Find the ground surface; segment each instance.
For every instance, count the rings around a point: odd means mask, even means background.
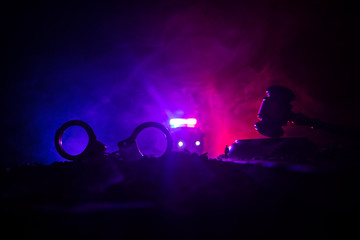
[[[6,221],[2,228],[2,232],[17,236],[21,234],[31,238],[115,238],[120,239],[124,238],[203,239],[207,237],[232,239],[261,237],[290,239],[335,236],[345,238],[357,233],[359,208],[358,187],[359,180],[358,169],[356,163],[338,164],[290,164],[285,162],[267,161],[238,161],[213,159],[183,152],[171,154],[167,159],[145,159],[138,161],[112,161],[108,159],[100,164],[56,163],[49,166],[41,165],[28,165],[1,170],[1,218]]]

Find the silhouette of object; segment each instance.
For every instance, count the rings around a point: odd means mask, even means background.
[[[191,152],[197,153],[198,154],[202,154],[203,152],[204,139],[204,135],[198,127],[179,127],[175,128],[171,128],[171,134],[173,138],[174,144],[174,149],[178,150],[179,151],[184,151],[184,149],[186,149]],[[181,146],[178,142],[182,142]],[[196,142],[200,142],[197,146]]]
[[[106,150],[106,146],[102,143],[97,140],[93,130],[88,124],[83,121],[79,120],[72,120],[65,123],[56,131],[55,136],[55,146],[59,154],[64,158],[69,160],[78,161],[88,161],[94,159],[103,159]],[[138,159],[146,156],[140,151],[136,142],[136,139],[139,133],[146,128],[152,127],[160,129],[165,135],[167,139],[167,146],[165,152],[158,158],[162,158],[169,154],[172,150],[172,138],[168,130],[161,124],[154,122],[146,122],[141,124],[135,129],[130,137],[118,143],[119,150],[118,152],[121,157],[125,159]],[[89,141],[84,151],[77,155],[71,155],[66,152],[63,147],[62,142],[62,138],[65,130],[70,127],[75,125],[84,128],[87,133],[89,137]]]
[[[265,136],[276,138],[282,136],[284,132],[283,131],[282,126],[286,126],[292,115],[290,102],[294,100],[295,96],[291,90],[284,87],[278,86],[271,86],[266,91],[267,97],[264,98],[260,107],[258,114],[259,122],[255,123],[255,127],[258,132]]]
[[[225,150],[225,159],[228,159],[229,149],[228,145],[226,145]]]
[[[173,141],[172,142],[172,137],[167,129],[161,124],[154,122],[145,122],[137,127],[133,132],[130,137],[126,139],[119,142],[118,144],[119,150],[119,154],[125,158],[135,158],[137,159],[143,157],[144,155],[139,149],[136,142],[136,139],[139,133],[146,128],[153,127],[153,128],[157,128],[163,132],[166,136],[167,142],[167,147],[165,151],[160,157],[161,158],[162,158],[166,155],[172,151]]]
[[[314,129],[319,129],[331,132],[338,135],[349,138],[353,140],[357,137],[359,133],[353,130],[346,129],[342,127],[320,121],[321,120],[310,118],[300,113],[295,113],[291,110],[292,108],[291,101],[295,100],[295,95],[290,89],[280,86],[272,86],[265,90],[267,95],[263,100],[258,113],[259,122],[255,123],[255,127],[258,132],[265,136],[273,138],[280,138],[284,133],[282,126],[286,126],[288,121],[298,125],[308,126]]]
[[[229,153],[229,157],[233,159],[248,160],[282,161],[291,162],[297,162],[308,163],[312,161],[316,156],[317,152],[317,146],[311,141],[306,138],[293,138],[272,138],[250,139],[245,139],[235,140],[235,142],[231,144],[231,149]]]
[[[62,157],[66,159],[75,161],[88,160],[91,158],[97,157],[101,157],[105,154],[106,147],[103,143],[99,142],[96,138],[96,136],[93,130],[86,122],[79,120],[72,120],[65,123],[56,131],[55,138],[55,146],[58,152]],[[63,147],[62,140],[63,135],[66,129],[72,126],[79,126],[83,128],[84,128],[88,135],[89,139],[89,141],[86,147],[83,152],[77,155],[71,155],[66,152]]]

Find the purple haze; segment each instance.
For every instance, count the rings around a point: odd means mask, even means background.
[[[142,3],[114,3],[110,4],[90,2],[83,5],[47,3],[26,5],[20,11],[16,5],[11,10],[16,13],[6,16],[9,20],[8,33],[9,47],[7,51],[8,60],[5,90],[1,100],[4,107],[3,123],[6,142],[3,147],[12,154],[9,161],[39,161],[46,164],[63,159],[56,153],[53,141],[55,130],[68,120],[80,119],[90,124],[99,140],[106,144],[110,152],[115,151],[117,142],[128,137],[137,125],[146,121],[154,121],[167,124],[171,117],[195,117],[205,136],[204,151],[213,157],[221,154],[226,144],[230,144],[236,139],[264,137],[254,130],[253,125],[257,120],[257,112],[267,87],[275,83],[291,88],[297,96],[293,109],[313,117],[345,125],[357,117],[353,110],[356,98],[355,84],[352,80],[353,67],[351,47],[357,43],[351,21],[354,17],[349,9],[323,1],[314,2],[285,3],[278,1],[245,1],[237,4],[224,1],[158,1],[151,3]],[[329,135],[301,128],[288,130],[285,136],[307,136],[319,141]]]

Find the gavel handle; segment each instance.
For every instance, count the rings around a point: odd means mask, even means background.
[[[318,129],[327,131],[337,135],[340,136],[348,138],[351,140],[355,140],[359,138],[360,132],[356,130],[347,128],[340,126],[324,122],[317,119],[314,119],[310,118],[303,114],[299,113],[293,113],[290,119],[290,121],[294,122],[294,124],[299,125],[303,125],[308,126],[314,129]]]

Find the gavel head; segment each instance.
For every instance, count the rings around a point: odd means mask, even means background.
[[[255,123],[255,127],[257,131],[263,135],[268,137],[277,138],[282,136],[284,132],[283,131],[282,126],[286,126],[288,121],[290,120],[293,113],[291,110],[292,108],[290,102],[294,100],[295,96],[293,92],[289,89],[285,87],[279,86],[272,86],[265,90],[267,95],[263,100],[260,107],[258,114],[259,122]]]

